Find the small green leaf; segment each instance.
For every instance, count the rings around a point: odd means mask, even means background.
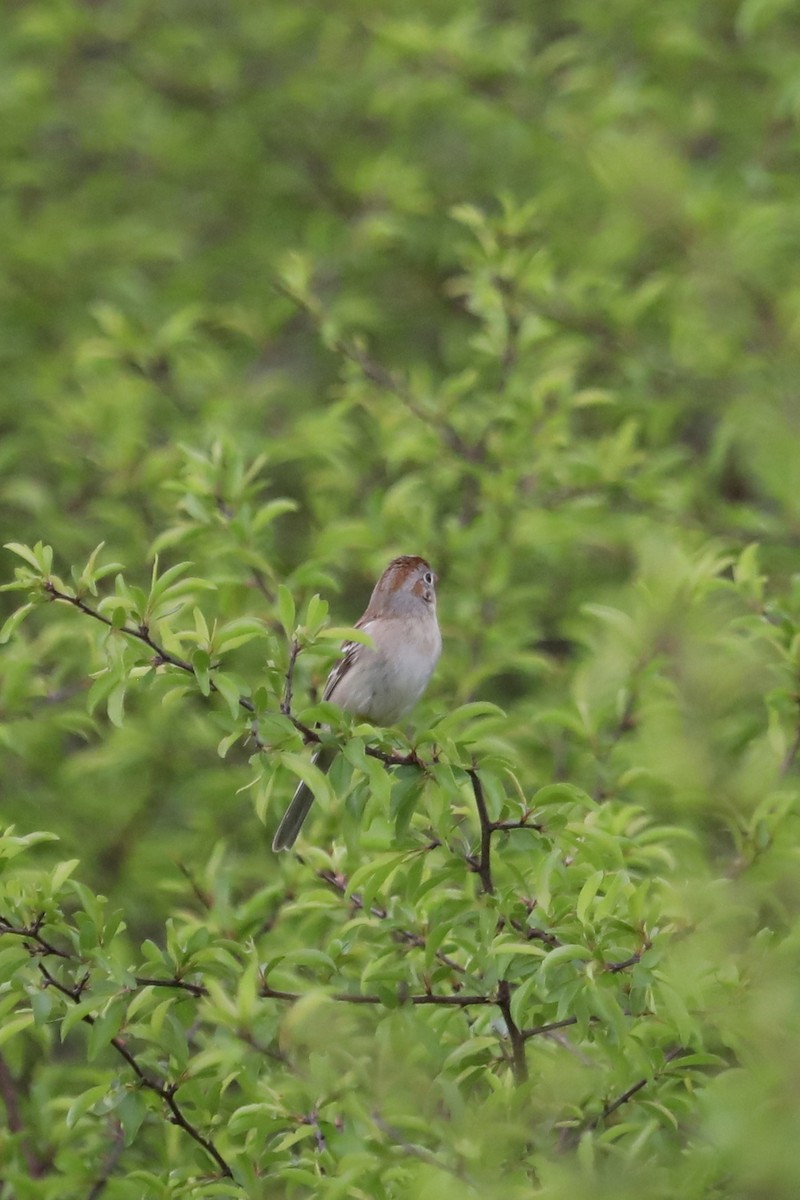
[[[311,598],[308,604],[304,623],[307,633],[313,637],[317,635],[322,625],[327,618],[329,610],[329,606],[316,592]]]
[[[586,914],[588,909],[595,897],[604,878],[604,872],[601,870],[597,870],[587,879],[580,891],[576,905],[576,914],[579,920],[582,924],[586,924]]]
[[[108,716],[111,722],[117,727],[122,727],[124,720],[124,703],[127,681],[122,679],[112,688],[108,696],[107,705]]]
[[[308,786],[316,798],[326,805],[331,802],[331,791],[329,782],[326,775],[310,760],[303,755],[284,751],[281,755],[281,761],[287,768]]]
[[[33,1011],[29,1010],[9,1020],[4,1020],[0,1028],[0,1046],[1,1046],[34,1023],[34,1016]]]
[[[217,672],[214,676],[214,684],[217,692],[220,694],[227,704],[232,718],[235,719],[240,715],[240,701],[241,697],[239,689],[234,681],[228,676],[223,673]]]
[[[209,696],[211,687],[210,674],[210,659],[209,655],[205,650],[196,649],[191,657],[191,664],[201,692],[205,696]]]
[[[278,613],[281,624],[287,637],[291,637],[295,627],[295,615],[296,611],[293,595],[285,585],[281,584],[278,589]]]
[[[75,1098],[66,1112],[65,1123],[68,1129],[74,1128],[80,1118],[88,1112],[93,1106],[108,1094],[108,1085],[104,1083],[92,1087]]]
[[[22,558],[40,574],[40,565],[33,550],[27,546],[19,543],[10,542],[3,544],[5,548]]]
[[[27,603],[16,610],[5,622],[0,630],[0,644],[4,644],[8,642],[13,634],[35,606],[33,603]]]
[[[594,957],[591,951],[587,947],[575,944],[560,946],[548,952],[542,965],[541,971],[542,977],[556,966],[578,961],[591,961]]]
[[[61,862],[54,870],[51,877],[51,886],[54,893],[58,892],[79,863],[78,858]]]

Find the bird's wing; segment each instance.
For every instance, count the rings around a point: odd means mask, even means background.
[[[360,652],[369,649],[363,643],[354,641],[345,641],[341,648],[341,657],[334,665],[328,677],[323,694],[323,700],[330,700],[335,702],[335,692],[337,688],[352,668]],[[354,627],[370,634],[370,627],[375,622],[367,621],[362,617]]]

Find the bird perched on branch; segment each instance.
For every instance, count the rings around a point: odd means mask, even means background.
[[[427,561],[419,556],[400,556],[390,563],[376,584],[366,610],[354,627],[370,635],[373,646],[351,641],[343,644],[341,657],[332,669],[325,686],[323,699],[364,720],[383,727],[394,724],[410,711],[424,692],[441,652],[441,636],[436,613],[435,575]],[[294,843],[313,803],[313,792],[301,781],[278,827],[273,842],[273,850],[289,849]],[[312,760],[326,773],[335,757],[336,748],[322,747]]]

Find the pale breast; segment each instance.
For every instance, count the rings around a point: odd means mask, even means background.
[[[375,649],[360,645],[351,667],[344,674],[330,698],[343,708],[375,724],[392,725],[412,709],[424,691],[441,652],[441,638],[436,620],[433,616],[431,620],[410,622],[404,619],[384,619],[365,623],[363,629],[373,637]]]

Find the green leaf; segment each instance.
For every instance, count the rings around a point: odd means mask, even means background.
[[[10,551],[20,557],[30,565],[38,573],[42,572],[39,561],[33,550],[29,547],[20,543],[12,542],[4,543],[4,548]]]
[[[221,654],[232,650],[246,644],[256,638],[270,638],[270,631],[257,618],[242,617],[226,623],[219,629],[215,637],[214,643],[216,651]]]
[[[30,612],[36,606],[32,603],[27,603],[16,610],[5,622],[0,630],[0,644],[4,644],[8,642],[13,634],[19,627]]]
[[[79,864],[79,859],[63,860],[53,871],[51,877],[51,886],[54,894],[59,892],[65,882],[70,876]]]
[[[114,685],[108,695],[107,704],[108,717],[114,726],[121,727],[124,722],[124,702],[127,684],[127,680],[121,680]]]
[[[108,1085],[104,1083],[92,1087],[83,1092],[72,1101],[66,1113],[65,1124],[68,1129],[73,1129],[81,1118],[106,1096],[108,1092]]]
[[[295,626],[295,602],[292,594],[286,586],[282,584],[278,586],[278,595],[277,595],[279,619],[283,628],[287,638],[291,638],[293,634]]]
[[[332,799],[330,785],[326,775],[309,759],[302,755],[286,751],[282,751],[280,755],[281,762],[295,775],[309,787],[316,799],[321,801],[325,805],[329,805]]]
[[[544,981],[544,976],[557,966],[567,963],[591,961],[594,956],[591,950],[584,946],[573,944],[569,945],[563,945],[549,951],[546,955],[541,969],[542,981]]]
[[[432,727],[432,732],[441,737],[453,737],[457,731],[478,718],[489,716],[501,718],[505,718],[506,714],[500,707],[493,703],[482,701],[474,701],[460,706],[436,722]]]
[[[586,924],[586,915],[589,907],[597,894],[604,877],[604,873],[601,869],[592,873],[581,888],[576,905],[576,914],[579,920],[582,924]]]
[[[98,1055],[120,1031],[126,1014],[126,1005],[123,998],[110,1002],[102,1013],[96,1017],[89,1031],[87,1055],[90,1062],[94,1060]]]
[[[239,717],[242,711],[240,704],[241,694],[235,681],[222,672],[214,672],[214,685],[216,690],[227,703],[231,717],[235,720]]]
[[[34,1022],[34,1011],[28,1010],[10,1019],[4,1019],[0,1027],[0,1046],[4,1045],[18,1034],[31,1026]]]

